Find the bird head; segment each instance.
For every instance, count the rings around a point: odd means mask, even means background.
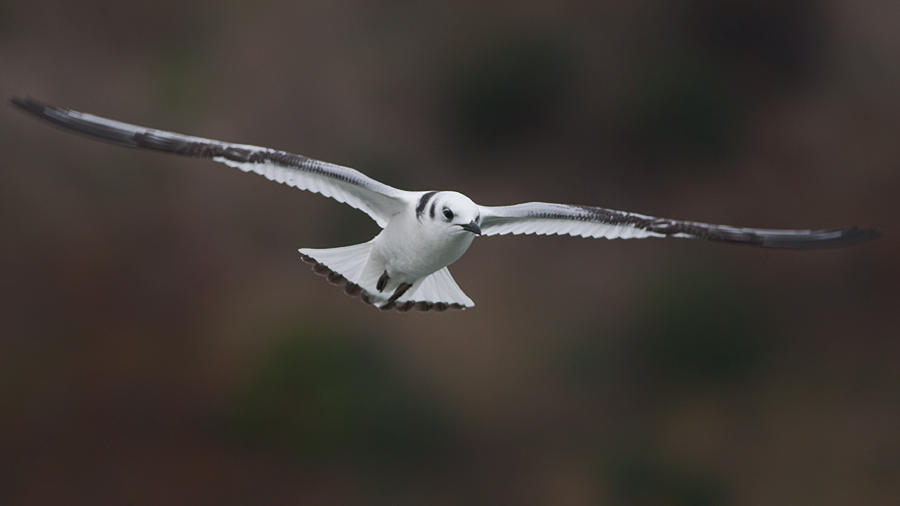
[[[460,233],[481,235],[480,221],[481,217],[478,205],[460,192],[439,192],[434,198],[428,213],[429,219],[445,227],[452,233]]]

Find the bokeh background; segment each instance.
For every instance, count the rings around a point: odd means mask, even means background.
[[[0,97],[30,95],[50,103],[162,129],[282,149],[357,168],[400,189],[458,189],[484,205],[540,200],[597,205],[673,218],[771,228],[879,227],[886,235],[872,244],[826,251],[776,251],[679,240],[616,241],[514,236],[478,240],[451,271],[476,308],[439,314],[380,312],[344,295],[301,263],[296,248],[340,246],[367,241],[378,229],[366,216],[338,203],[209,162],[123,149],[65,134],[3,106],[0,113],[0,504],[64,504],[815,505],[900,504],[900,6],[891,0],[369,1],[7,0],[0,2]]]

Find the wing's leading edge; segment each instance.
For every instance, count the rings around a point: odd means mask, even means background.
[[[808,249],[841,246],[865,242],[879,237],[881,233],[874,229],[862,229],[855,227],[825,230],[789,230],[742,228],[660,218],[595,207],[534,202],[516,205],[493,207],[481,206],[482,216],[481,228],[484,235],[516,234],[565,235],[599,238],[610,238],[678,237],[754,245],[763,247]]]
[[[353,169],[312,159],[304,156],[257,146],[229,143],[133,125],[79,112],[46,105],[32,99],[11,98],[10,103],[20,109],[63,128],[92,137],[127,147],[151,149],[191,157],[212,159],[243,170],[260,174],[271,180],[327,196],[366,212],[383,228],[390,216],[400,211],[405,203],[405,192],[379,182]]]

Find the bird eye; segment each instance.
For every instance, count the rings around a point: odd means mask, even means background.
[[[449,208],[445,207],[443,210],[443,216],[448,220],[452,220],[453,218],[453,213]]]

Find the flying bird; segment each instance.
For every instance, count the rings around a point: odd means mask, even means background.
[[[508,234],[569,235],[596,238],[680,237],[776,248],[820,248],[849,245],[872,240],[881,234],[875,229],[786,230],[743,228],[661,218],[597,207],[535,202],[506,206],[482,206],[456,191],[405,191],[381,183],[353,169],[278,150],[249,145],[229,143],[148,128],[46,105],[32,99],[10,98],[11,105],[66,129],[119,145],[214,160],[247,172],[254,172],[276,182],[322,194],[367,213],[382,229],[376,237],[362,244],[328,249],[299,249],[301,258],[334,284],[344,285],[344,291],[382,309],[440,311],[450,308],[463,309],[474,305],[458,286],[446,268],[464,254],[475,237]]]

